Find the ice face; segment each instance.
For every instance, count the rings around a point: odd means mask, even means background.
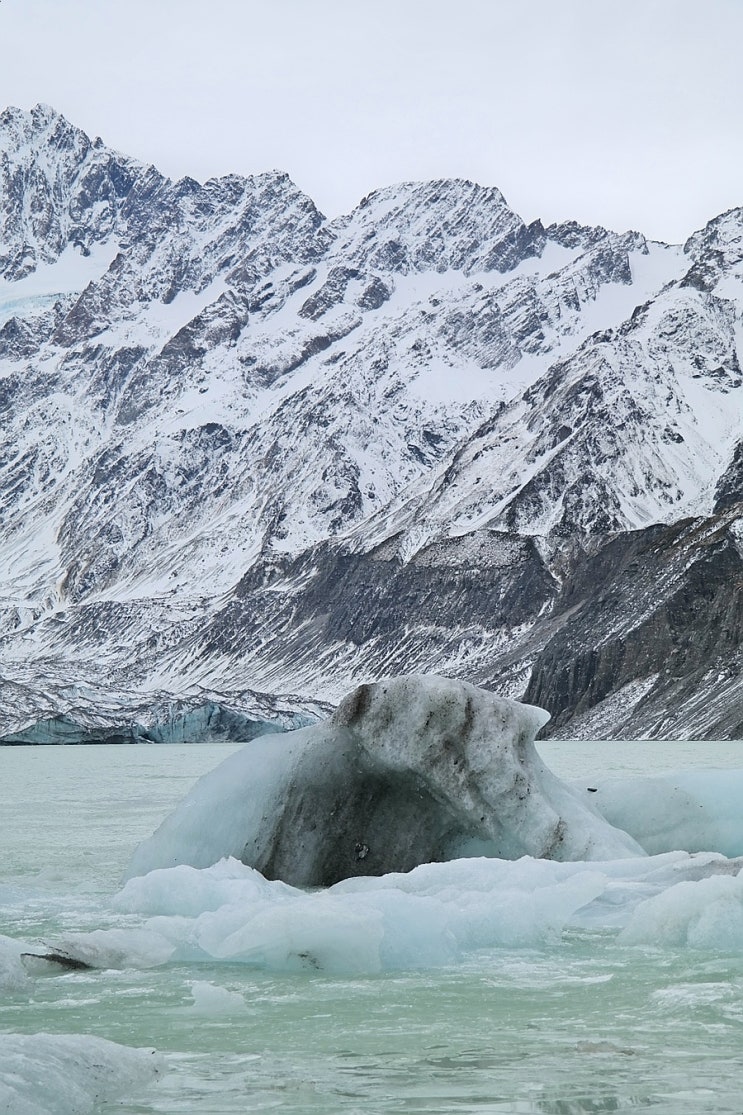
[[[470,854],[514,859],[526,855],[562,860],[601,859],[644,854],[634,840],[608,823],[581,796],[546,770],[533,745],[535,734],[549,717],[543,710],[503,698],[462,682],[429,676],[413,675],[360,687],[347,697],[328,722],[269,739],[257,739],[204,778],[131,860],[129,876],[184,863],[203,868],[226,856],[233,856],[269,877],[297,885],[326,886],[356,875],[380,875]]]

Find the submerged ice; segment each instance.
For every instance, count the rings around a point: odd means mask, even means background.
[[[477,855],[513,859],[526,855],[561,860],[606,859],[643,854],[634,839],[607,822],[583,796],[560,781],[542,763],[533,744],[536,733],[549,717],[543,710],[501,697],[463,682],[429,676],[413,675],[359,687],[349,695],[326,723],[255,741],[204,778],[151,838],[135,852],[129,875],[181,864],[205,867],[228,855],[258,869],[266,877],[304,886],[329,886],[345,878],[409,870],[421,864]]]

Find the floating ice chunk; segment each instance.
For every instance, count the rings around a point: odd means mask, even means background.
[[[327,890],[308,892],[278,882],[256,881],[257,872],[234,861],[199,871],[180,868],[159,871],[129,881],[115,902],[130,912],[156,913],[159,893],[161,914],[146,921],[148,931],[171,942],[174,959],[237,962],[275,971],[314,970],[339,973],[372,973],[388,970],[439,966],[454,963],[470,950],[493,947],[534,947],[557,937],[576,912],[602,895],[611,881],[604,871],[582,863],[563,864],[527,858],[517,861],[471,859],[422,866],[410,872],[346,880]],[[172,899],[176,885],[189,890],[195,876],[204,876],[196,890],[206,897],[206,908],[198,914],[193,903],[190,918],[168,912],[183,907]],[[223,904],[215,910],[209,879],[221,889]]]
[[[368,908],[364,903],[345,903],[335,899],[328,891],[313,896],[297,890],[292,902],[265,903],[259,909],[245,910],[236,925],[232,910],[225,910],[223,916],[213,915],[196,926],[195,937],[202,949],[212,958],[232,962],[239,962],[274,971],[316,970],[332,973],[375,973],[384,969],[380,949],[384,934],[382,911]],[[426,931],[430,939],[431,926]]]
[[[655,946],[678,946],[739,952],[743,950],[743,873],[735,876],[721,875],[694,882],[681,882],[644,902],[636,908],[619,938],[627,944],[647,944]]]
[[[530,854],[559,860],[604,859],[644,854],[636,841],[610,825],[580,794],[558,780],[543,764],[532,742],[549,715],[544,711],[450,679],[414,675],[360,687],[344,700],[328,722],[279,736],[258,738],[200,781],[158,831],[136,851],[129,868],[129,876],[179,864],[206,867],[227,855],[242,860],[269,877],[298,885],[327,886],[347,877],[409,870],[422,863],[482,854],[511,859]]]
[[[129,912],[162,912],[146,921],[146,929],[154,938],[169,939],[174,959],[236,962],[274,971],[314,970],[332,973],[374,973],[386,970],[440,966],[458,961],[466,951],[489,947],[529,947],[555,938],[576,911],[602,894],[608,882],[604,874],[581,864],[562,865],[527,858],[517,862],[477,858],[423,866],[408,873],[348,880],[326,890],[310,892],[262,879],[254,870],[233,860],[199,871],[184,867],[156,871],[129,881],[115,902]],[[173,897],[178,886],[190,895],[181,904]],[[193,895],[200,894],[206,906],[199,914]],[[171,913],[189,904],[192,916]],[[214,898],[219,892],[223,904],[215,908]]]
[[[173,950],[167,939],[146,929],[100,929],[85,933],[78,933],[68,937],[62,936],[55,941],[54,950],[67,959],[72,959],[87,967],[101,969],[145,968],[157,966],[169,961]]]
[[[743,863],[717,854],[674,853],[604,862],[561,862],[525,857],[514,862],[483,857],[422,865],[409,872],[344,880],[330,888],[309,891],[265,879],[255,870],[232,859],[202,870],[185,867],[161,869],[129,881],[113,902],[131,918],[141,914],[141,926],[66,937],[63,943],[66,954],[109,964],[149,966],[163,961],[241,964],[276,972],[312,971],[341,974],[371,974],[389,970],[430,968],[457,963],[478,949],[541,947],[558,939],[565,928],[622,930],[644,904],[683,883],[689,887],[694,911],[705,894],[692,888],[722,878],[722,894]]]
[[[191,985],[191,993],[193,1001],[193,1006],[200,1014],[217,1015],[223,1015],[239,1013],[246,1009],[246,1003],[244,998],[241,994],[205,981],[194,981]]]
[[[128,1048],[100,1038],[77,1035],[53,1035],[41,1033],[32,1035],[3,1034],[0,1046],[0,1111],[15,1115],[80,1115],[101,1110],[103,1104],[131,1096],[156,1078],[162,1068],[162,1059],[152,1050]]]
[[[156,869],[144,876],[132,878],[114,898],[115,907],[122,911],[195,917],[204,912],[218,909],[225,905],[247,904],[265,901],[269,895],[275,900],[280,894],[294,894],[294,888],[279,882],[269,882],[257,871],[232,858],[227,858],[215,864],[207,872],[184,864],[171,869]]]
[[[645,778],[639,777],[596,782],[597,791],[590,795],[592,803],[611,824],[627,831],[650,854],[680,849],[687,851],[716,851],[730,857],[743,855],[743,770],[708,771],[694,770]]]

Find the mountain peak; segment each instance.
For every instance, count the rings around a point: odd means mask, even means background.
[[[0,226],[2,230],[2,248],[0,252],[0,275],[12,281],[33,274],[39,263],[54,263],[70,244],[76,244],[86,255],[94,243],[106,240],[117,225],[121,197],[131,176],[126,171],[127,160],[103,146],[94,146],[87,134],[50,106],[40,103],[30,110],[8,107],[0,116],[0,149],[4,155],[0,183]]]
[[[460,177],[449,177],[436,179],[406,180],[373,190],[361,200],[357,208],[362,209],[377,203],[386,203],[392,200],[402,204],[408,201],[425,199],[434,204],[451,197],[487,198],[491,202],[507,206],[505,199],[500,190],[493,186],[485,187],[471,180]]]
[[[32,133],[44,131],[54,124],[61,122],[69,128],[74,127],[64,116],[50,105],[40,102],[28,111],[17,106],[7,106],[0,114],[0,131],[21,130]]]
[[[331,226],[345,255],[350,255],[354,265],[404,273],[427,270],[494,271],[509,271],[524,258],[540,253],[544,237],[536,226],[530,230],[508,204],[497,187],[485,187],[461,177],[428,181],[409,181],[382,188],[367,195],[351,213],[334,221]]]
[[[32,109],[30,115],[35,126],[39,128],[47,127],[51,124],[60,120],[70,124],[63,115],[51,106],[43,102],[38,102]]]

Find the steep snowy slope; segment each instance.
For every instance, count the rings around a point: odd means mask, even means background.
[[[497,191],[461,181],[405,184],[371,194],[348,216],[329,223],[283,173],[176,183],[88,138],[49,108],[0,115],[0,668],[6,731],[71,708],[88,721],[99,705],[126,718],[162,715],[167,702],[212,699],[264,715],[276,696],[283,711],[333,699],[359,674],[435,667],[523,692],[549,633],[543,625],[559,608],[559,590],[586,538],[599,549],[607,535],[735,507],[742,494],[741,374],[742,212],[726,213],[678,248],[580,225],[525,225]],[[399,571],[418,569],[396,611],[372,594],[357,599],[348,563],[379,571],[379,553]],[[471,585],[448,637],[441,636],[452,590],[449,538],[463,539],[454,565]],[[493,600],[474,590],[476,577],[498,585]]]
[[[743,433],[743,380],[738,360],[740,333],[739,311],[734,301],[685,285],[683,278],[636,311],[619,328],[595,333],[570,357],[552,364],[543,376],[477,430],[433,480],[423,484],[415,501],[408,496],[399,516],[386,511],[384,528],[462,533],[485,526],[531,534],[569,536],[576,532],[603,533],[675,520],[686,515],[712,513],[717,485],[730,466]]]

